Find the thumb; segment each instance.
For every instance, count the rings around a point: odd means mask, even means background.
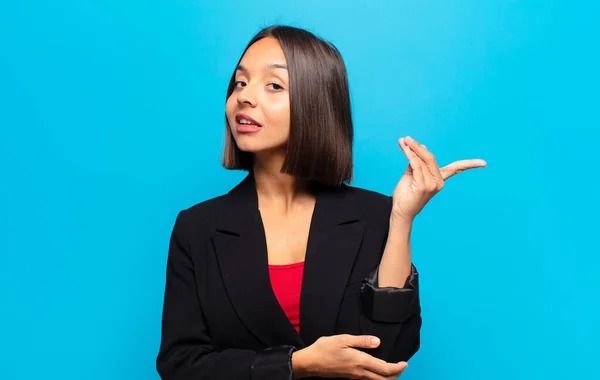
[[[346,335],[343,341],[344,345],[348,347],[367,348],[374,348],[378,347],[380,343],[380,339],[374,336],[366,335],[355,336],[351,335]]]
[[[397,363],[398,365],[401,369],[403,372],[407,367],[408,369],[408,363],[404,361],[402,361]]]

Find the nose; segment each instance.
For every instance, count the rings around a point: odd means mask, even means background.
[[[242,105],[246,104],[252,107],[256,107],[256,100],[255,91],[252,86],[248,83],[247,85],[243,87],[238,91],[237,98],[238,103]]]

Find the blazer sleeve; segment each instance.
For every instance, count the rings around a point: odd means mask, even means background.
[[[362,300],[362,329],[364,334],[374,335],[380,338],[381,343],[379,347],[372,352],[373,355],[389,362],[407,361],[417,352],[420,346],[420,329],[422,324],[419,291],[418,273],[415,266],[411,264],[411,273],[402,288],[387,287],[382,289],[378,285],[378,267],[363,281],[361,294]]]
[[[237,349],[226,349],[217,353],[213,348],[209,332],[204,320],[202,308],[196,289],[194,268],[186,235],[186,219],[183,210],[178,216],[171,235],[167,262],[160,349],[156,361],[157,370],[162,380],[213,380],[228,379],[251,380],[292,380],[291,355],[295,349],[290,346],[275,347],[260,351]]]

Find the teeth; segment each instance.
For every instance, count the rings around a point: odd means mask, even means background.
[[[251,122],[245,119],[241,119],[240,122],[240,124],[252,124]]]

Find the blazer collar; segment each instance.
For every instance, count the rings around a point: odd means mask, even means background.
[[[258,199],[255,180],[251,171],[243,180],[226,194],[225,199],[226,206],[225,211],[217,219],[217,230],[237,235],[241,235],[248,227],[247,223],[253,221],[257,214],[260,216],[258,205]],[[346,184],[338,187],[315,184],[313,187],[316,194],[316,202],[313,219],[319,219],[319,223],[330,226],[361,220],[361,212]]]
[[[254,178],[251,173],[224,197],[224,206],[218,218],[213,240],[222,277],[232,304],[241,320],[257,339],[267,347],[289,344],[301,348],[311,344],[321,336],[332,335],[345,288],[361,243],[364,227],[359,207],[347,186],[336,187],[316,186],[316,202],[310,228],[305,261],[300,308],[300,335],[298,335],[282,310],[272,290],[268,269],[268,259],[264,228],[258,207],[258,200]]]

